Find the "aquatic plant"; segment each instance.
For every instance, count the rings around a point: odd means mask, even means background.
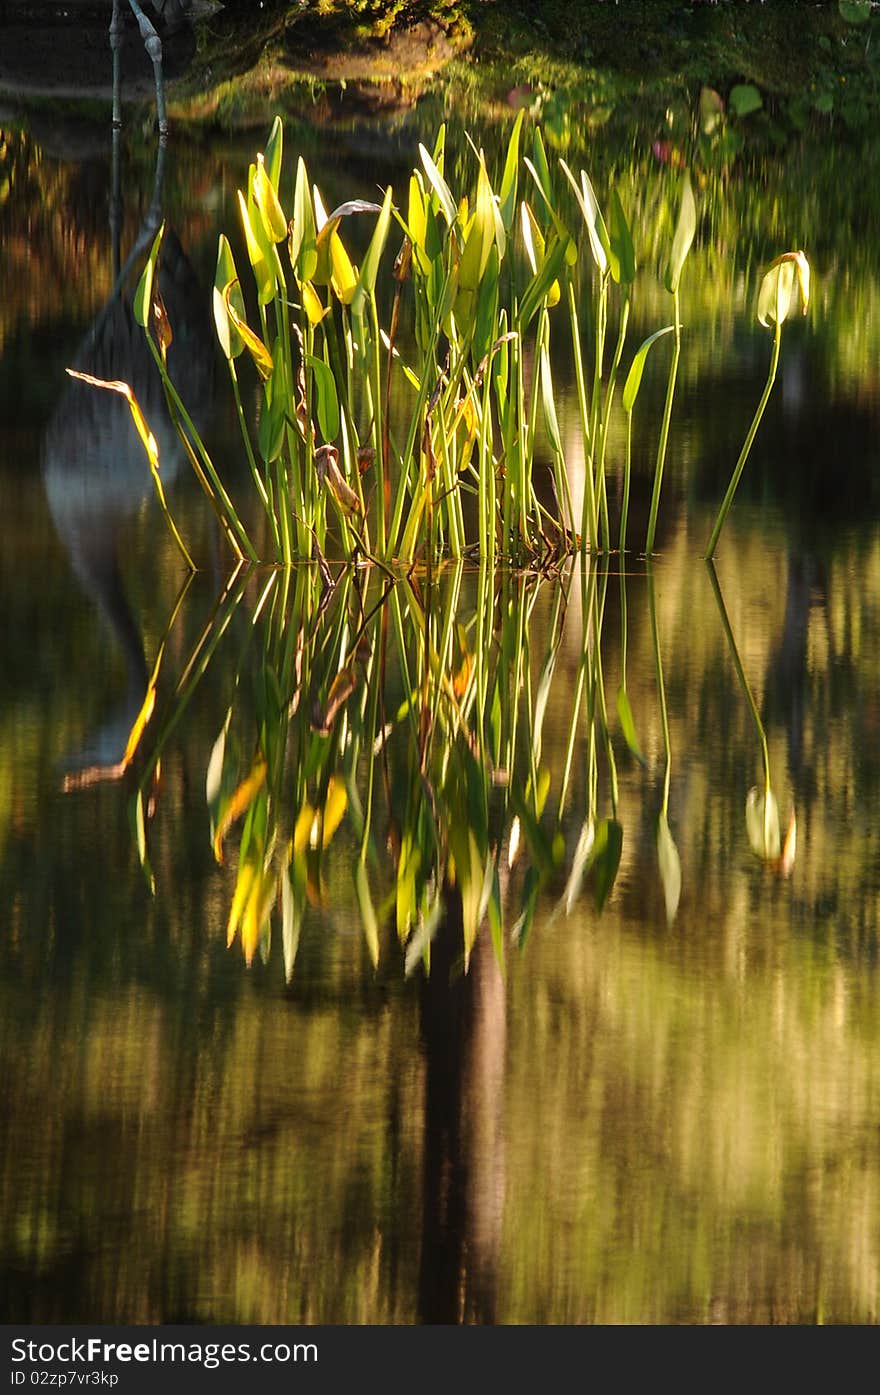
[[[797,303],[801,304],[803,314],[807,313],[810,296],[810,265],[803,251],[784,253],[773,261],[762,281],[758,296],[757,317],[762,326],[774,326],[774,336],[768,375],[762,395],[747,434],[710,536],[706,556],[709,561],[713,558],[719,537],[731,505],[775,381],[779,359],[782,325]]]

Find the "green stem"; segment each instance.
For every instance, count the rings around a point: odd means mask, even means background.
[[[660,705],[665,757],[665,769],[663,795],[661,814],[664,819],[667,817],[671,770],[671,748],[662,661],[656,615],[653,573],[649,564],[647,576],[650,616],[658,690]]]
[[[706,557],[710,562],[713,557],[719,537],[729,510],[747,459],[775,381],[779,357],[781,337],[781,323],[777,322],[775,329],[774,340],[768,377],[759,403],[713,528],[709,541]]]
[[[674,348],[671,362],[656,462],[646,544],[646,555],[651,556],[653,551],[662,482],[675,389],[681,344],[681,332],[679,294],[677,288],[673,294],[674,312]]]

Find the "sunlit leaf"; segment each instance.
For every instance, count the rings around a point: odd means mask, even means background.
[[[436,195],[448,225],[451,227],[456,220],[457,214],[457,207],[450,189],[433,158],[422,144],[419,144],[419,152],[422,163],[430,183]]]
[[[613,819],[604,819],[597,825],[590,863],[593,880],[593,893],[597,911],[601,913],[615,882],[619,868],[623,841],[623,829],[619,822]]]
[[[519,145],[524,116],[524,110],[519,110],[509,139],[500,188],[499,202],[501,218],[506,234],[510,236],[515,216],[519,159]]]
[[[309,845],[316,819],[316,812],[309,803],[305,801],[297,817],[292,840],[293,849],[295,854],[302,854]]]
[[[227,804],[218,818],[217,828],[214,839],[214,852],[216,860],[220,865],[224,862],[222,843],[231,825],[248,810],[265,782],[267,767],[263,754],[258,754],[247,777],[242,781],[232,794]]]
[[[263,157],[258,154],[253,186],[254,198],[262,220],[262,224],[265,234],[273,243],[283,242],[288,232],[288,223],[279,202],[276,189],[266,169]]]
[[[155,878],[149,860],[146,841],[146,832],[142,789],[138,790],[129,807],[131,820],[134,830],[139,862],[151,894],[155,894]]]
[[[261,304],[266,304],[271,300],[275,290],[276,281],[275,272],[267,253],[267,246],[259,238],[253,226],[244,194],[239,190],[238,195],[240,212],[249,259],[257,286],[258,298]]]
[[[294,197],[294,214],[289,226],[288,249],[292,267],[300,283],[310,282],[317,268],[317,232],[307,170],[301,156],[298,161]]]
[[[679,855],[671,835],[665,815],[661,813],[658,817],[656,835],[658,860],[664,895],[667,923],[671,925],[677,913],[681,890],[681,871]]]
[[[279,191],[283,149],[283,124],[280,117],[276,114],[265,149],[264,156],[266,170],[276,195]]]
[[[314,327],[320,324],[330,307],[325,307],[310,281],[304,281],[301,286],[302,304],[310,324]]]
[[[387,240],[391,219],[392,197],[392,188],[389,184],[371,240],[363,261],[352,300],[352,313],[362,315],[366,298],[374,294],[380,261]]]
[[[606,227],[591,183],[585,171],[581,171],[580,187],[565,162],[561,160],[560,164],[573,189],[586,226],[592,254],[600,275],[604,276],[608,269],[609,239]]]
[[[635,254],[631,234],[622,206],[618,192],[614,189],[611,196],[611,208],[608,231],[609,245],[609,264],[612,276],[615,282],[627,287],[631,286],[635,280],[636,268]]]
[[[637,760],[642,761],[643,757],[640,749],[633,716],[627,692],[625,687],[621,686],[617,690],[616,704],[622,732],[628,748]]]
[[[649,352],[654,343],[660,338],[674,330],[674,326],[669,325],[653,333],[642,343],[636,353],[625,383],[622,398],[624,410],[628,413],[632,412],[641,384],[645,363]]]
[[[678,219],[673,238],[669,261],[667,265],[664,281],[667,291],[673,294],[677,291],[683,267],[694,239],[697,223],[696,207],[689,172],[685,170],[681,183],[681,199]]]
[[[802,313],[806,314],[809,307],[811,277],[809,261],[803,251],[785,253],[773,260],[763,279],[759,291],[757,316],[761,325],[782,324],[792,310],[792,302],[796,275]]]
[[[133,303],[133,311],[136,322],[145,329],[149,324],[153,299],[153,286],[159,254],[164,234],[165,226],[164,221],[158,231],[153,242],[149,256],[138,284]]]
[[[584,878],[591,864],[595,837],[595,821],[590,817],[583,824],[576,847],[564,895],[566,913],[570,913],[581,891]]]
[[[123,766],[127,767],[131,762],[142,737],[143,733],[151,718],[155,708],[156,698],[156,684],[151,681],[148,685],[144,700],[132,726],[127,742],[122,762]]]
[[[245,305],[230,245],[225,235],[219,237],[217,262],[213,290],[213,311],[215,325],[221,348],[227,360],[234,359],[242,352],[244,342],[230,317],[225,296],[226,287],[230,287],[230,300],[240,321],[245,319]]]
[[[348,803],[348,794],[344,779],[331,776],[322,813],[321,830],[321,846],[325,849],[329,844],[343,819]]]
[[[234,302],[233,290],[239,283],[231,282],[223,289],[223,301],[230,320],[247,348],[262,378],[267,380],[274,372],[274,361],[269,350],[259,337],[254,333],[240,316]]]

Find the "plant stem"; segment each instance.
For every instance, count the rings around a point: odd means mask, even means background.
[[[752,445],[774,384],[778,363],[781,338],[781,323],[777,322],[775,329],[774,340],[768,377],[759,403],[712,531],[708,545],[706,560],[711,561],[723,526],[730,507]]]
[[[677,289],[673,294],[674,314],[674,347],[667,387],[667,391],[658,447],[646,543],[646,554],[650,557],[653,553],[658,511],[676,381],[678,365],[680,356],[681,336],[679,293]]]

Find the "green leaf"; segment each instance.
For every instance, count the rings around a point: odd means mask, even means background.
[[[362,315],[366,296],[374,294],[380,261],[388,235],[391,219],[392,187],[388,186],[372,237],[361,267],[351,305],[353,314]]]
[[[227,360],[235,359],[243,350],[244,340],[237,330],[227,307],[225,292],[229,286],[229,301],[240,320],[244,321],[246,316],[244,300],[231,248],[226,235],[220,235],[212,298],[215,326],[221,348]]]
[[[644,341],[637,351],[627,377],[622,396],[624,410],[628,413],[632,412],[639,390],[647,356],[653,344],[660,338],[674,330],[674,326],[670,325],[655,332]]]
[[[266,170],[275,192],[277,196],[279,190],[283,148],[283,124],[280,117],[276,115],[265,149],[264,156]]]
[[[541,399],[546,428],[553,452],[557,459],[564,460],[564,451],[556,411],[548,346],[544,343],[541,350],[540,365]]]
[[[318,257],[316,224],[306,165],[300,156],[297,166],[294,200],[294,212],[290,227],[288,246],[291,264],[300,283],[311,281],[317,269]]]
[[[616,700],[617,709],[622,731],[628,748],[635,758],[642,763],[643,759],[638,740],[628,695],[625,687],[621,686],[618,690]]]
[[[266,238],[273,243],[284,241],[288,232],[288,224],[262,157],[258,156],[253,182],[254,201],[260,216],[263,231]]]
[[[282,943],[286,983],[292,981],[299,943],[306,898],[307,874],[307,863],[304,854],[293,854],[289,865],[281,877]]]
[[[591,868],[593,875],[593,890],[596,909],[601,913],[613,888],[619,868],[622,850],[623,830],[619,822],[613,819],[604,819],[597,825],[591,860]]]
[[[519,145],[524,116],[524,110],[519,110],[509,139],[504,169],[501,182],[499,200],[501,218],[506,235],[510,237],[516,213],[519,155]]]
[[[552,186],[549,168],[540,128],[536,127],[533,139],[533,154],[532,158],[533,174],[546,202],[548,209],[552,210]]]
[[[340,431],[340,412],[336,384],[332,371],[323,360],[307,353],[304,357],[305,363],[312,369],[316,395],[316,409],[319,427],[324,439],[328,443],[334,441]]]
[[[136,290],[133,307],[135,320],[141,327],[145,328],[150,324],[152,301],[152,288],[160,249],[164,233],[165,225],[163,221],[156,235],[148,259]]]
[[[593,861],[593,850],[595,842],[595,822],[590,816],[583,824],[573,858],[564,896],[566,913],[570,913],[582,889],[583,881]]]
[[[592,253],[594,261],[601,275],[605,275],[608,269],[610,246],[608,234],[592,185],[585,171],[581,170],[581,183],[579,187],[566,163],[561,160],[560,164],[572,187],[586,225]]]
[[[872,6],[871,0],[839,0],[839,12],[842,19],[847,23],[854,25],[859,25],[865,23],[870,19]]]
[[[527,287],[519,304],[516,318],[516,322],[520,332],[524,331],[545,299],[549,297],[561,271],[565,260],[565,248],[559,240],[554,240],[544,261],[537,274]]]
[[[750,84],[737,84],[731,90],[729,97],[729,105],[736,116],[742,118],[763,107],[763,101],[761,95],[757,88]]]
[[[664,282],[666,288],[672,295],[677,291],[682,270],[695,236],[697,216],[689,172],[685,171],[681,186],[681,201],[678,220],[673,238],[671,251]]]
[[[611,209],[608,235],[610,250],[610,268],[612,276],[616,283],[629,287],[635,281],[636,267],[635,254],[630,231],[618,193],[614,188],[611,198]]]
[[[679,855],[671,835],[665,815],[661,813],[658,817],[657,828],[657,850],[659,867],[664,894],[667,923],[672,924],[677,913],[681,889],[681,871]]]
[[[240,211],[248,255],[256,283],[259,302],[263,305],[268,304],[274,295],[275,285],[275,271],[270,261],[269,245],[262,236],[262,229],[257,227],[257,220],[251,218],[248,201],[240,190],[238,194]]]
[[[366,864],[359,859],[355,872],[355,885],[367,947],[374,969],[378,967],[379,955],[379,929],[377,917],[371,898]]]
[[[523,884],[522,903],[521,913],[514,925],[510,935],[520,950],[524,949],[534,918],[540,884],[538,874],[534,867],[530,867],[525,876]]]
[[[454,198],[448,185],[434,160],[424,146],[420,143],[419,151],[423,166],[434,191],[445,218],[450,227],[455,223],[457,215],[457,208]]]
[[[146,842],[146,834],[142,790],[138,789],[136,794],[129,804],[129,816],[132,828],[135,834],[139,862],[151,894],[155,894],[155,878],[150,864]]]

